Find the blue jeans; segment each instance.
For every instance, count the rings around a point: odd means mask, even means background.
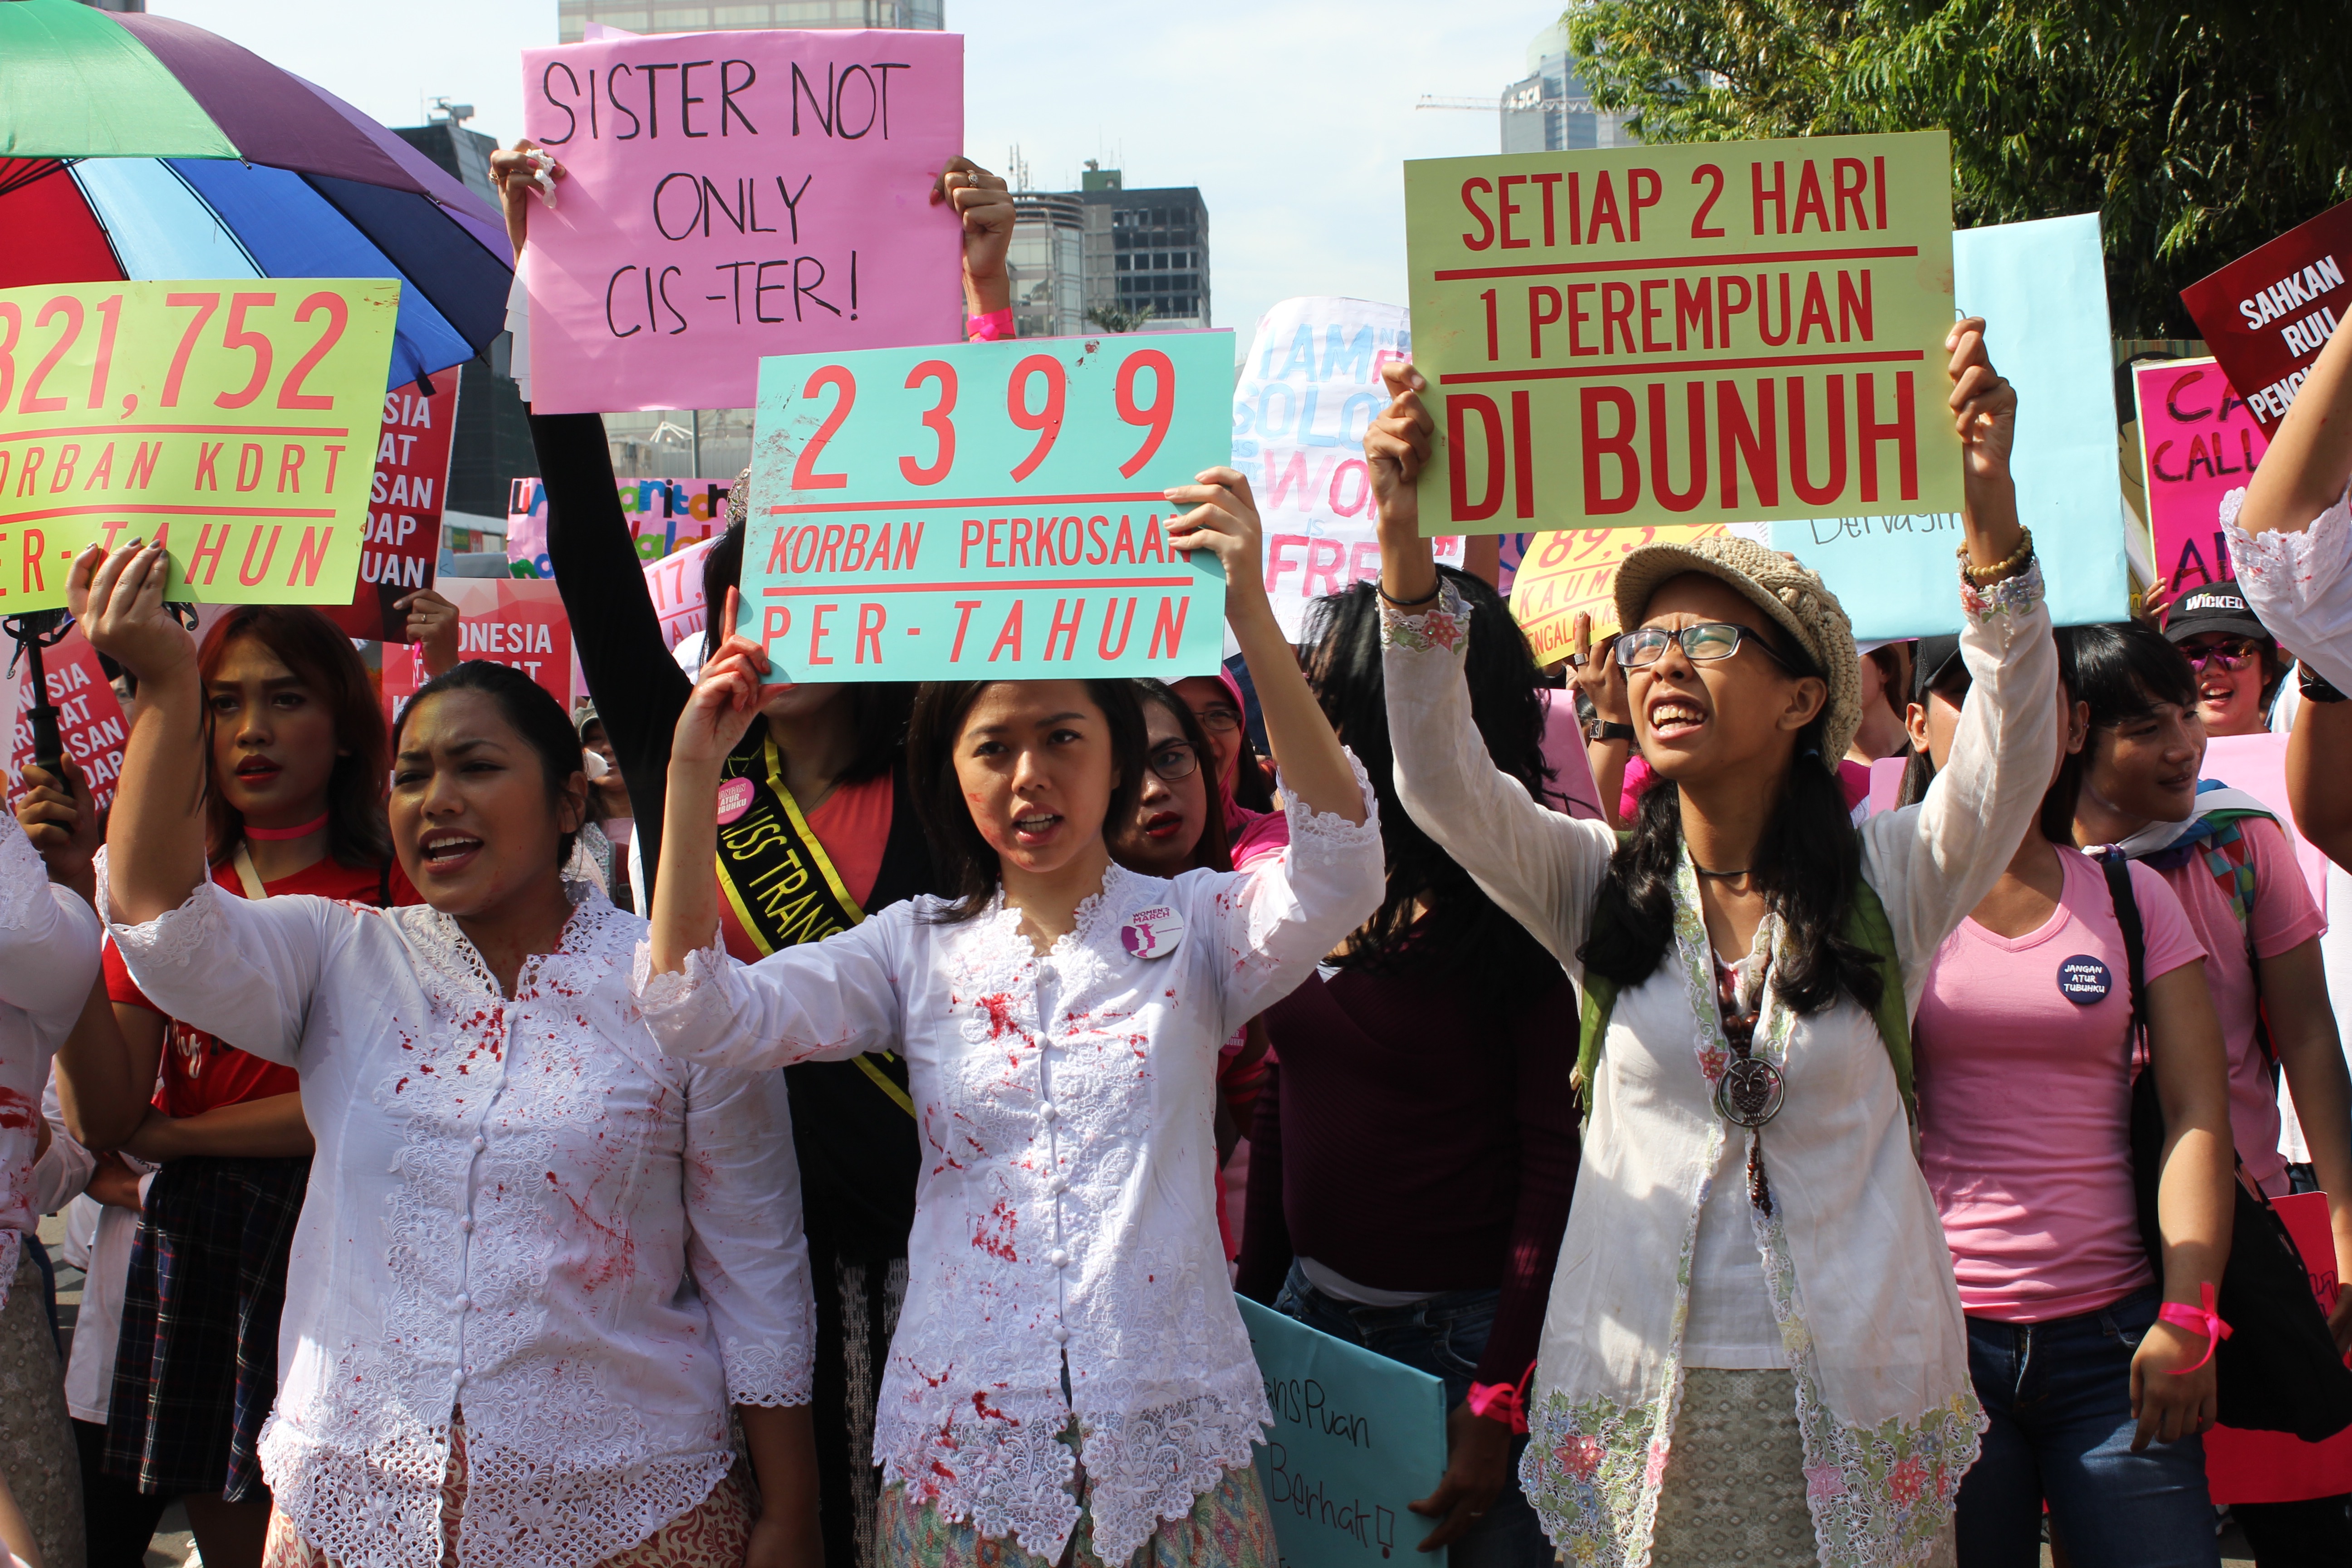
[[[1381,1309],[1341,1301],[1315,1289],[1295,1262],[1274,1304],[1276,1310],[1324,1332],[1442,1379],[1448,1412],[1464,1403],[1492,1328],[1499,1290],[1492,1289],[1441,1293],[1408,1306]],[[1552,1568],[1555,1555],[1517,1480],[1518,1462],[1528,1440],[1523,1435],[1511,1447],[1509,1479],[1484,1517],[1449,1548],[1449,1568]],[[1423,1521],[1423,1535],[1435,1529],[1442,1521]],[[1440,1478],[1432,1477],[1429,1489],[1435,1491]]]
[[[2010,1324],[1971,1317],[1968,1321],[1971,1380],[1990,1420],[1979,1458],[1963,1480],[1957,1501],[1959,1568],[2032,1568],[2040,1562],[2040,1522],[2046,1498],[2053,1534],[2062,1538],[2074,1568],[2218,1568],[2220,1560],[2199,1436],[2129,1452],[2137,1426],[2130,1410],[2130,1363],[2141,1339],[2155,1321],[2159,1294],[2150,1287],[2095,1312],[2034,1324]]]

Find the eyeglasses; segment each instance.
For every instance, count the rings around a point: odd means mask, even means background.
[[[1198,756],[1189,742],[1175,742],[1165,745],[1149,756],[1148,764],[1152,773],[1162,780],[1174,781],[1192,775],[1198,767]]]
[[[1238,729],[1241,723],[1241,715],[1231,708],[1213,707],[1207,710],[1196,711],[1195,718],[1203,729],[1213,733],[1230,733]]]
[[[1750,628],[1729,623],[1700,622],[1672,631],[1660,628],[1637,628],[1622,634],[1615,644],[1614,655],[1621,667],[1630,669],[1647,667],[1660,659],[1670,641],[1679,643],[1686,658],[1695,662],[1713,662],[1731,658],[1744,643],[1751,645],[1793,673],[1801,673],[1797,666],[1773,649],[1760,635]]]
[[[2242,669],[2260,658],[2261,646],[2252,639],[2240,637],[2201,646],[2185,646],[2180,649],[2193,668],[2201,670],[2210,663],[2218,662],[2223,669],[2232,671]]]

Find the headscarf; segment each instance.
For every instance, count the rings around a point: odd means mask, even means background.
[[[1242,806],[1234,796],[1233,781],[1222,767],[1215,775],[1216,793],[1235,870],[1245,870],[1256,861],[1278,855],[1289,845],[1289,824],[1286,812],[1259,813]],[[1221,667],[1215,676],[1226,688],[1237,710],[1245,716],[1249,709],[1236,678]],[[1248,749],[1245,725],[1234,756],[1234,773],[1237,773]]]

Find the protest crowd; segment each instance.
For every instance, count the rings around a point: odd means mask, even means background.
[[[514,664],[466,655],[459,606],[430,586],[396,599],[423,679],[392,713],[346,629],[305,603],[238,603],[191,630],[177,551],[130,526],[72,554],[65,606],[120,690],[129,726],[107,805],[71,758],[25,764],[0,858],[0,1535],[11,1566],[131,1568],[175,1501],[213,1568],[1277,1568],[1294,1504],[1254,1458],[1285,1395],[1262,1365],[1261,1310],[1426,1375],[1442,1393],[1440,1447],[1394,1542],[1471,1568],[1712,1564],[2217,1565],[2221,1509],[2266,1568],[2351,1563],[2352,1093],[2309,861],[2352,858],[2352,335],[2329,339],[2216,518],[2236,574],[2086,624],[2053,626],[2062,569],[2011,456],[2035,409],[1965,315],[1922,363],[1916,395],[1957,463],[1958,510],[1933,594],[1954,634],[1872,639],[1804,556],[1735,531],[1632,545],[1555,658],[1522,632],[1490,550],[1426,536],[1423,513],[1465,437],[1421,361],[1386,356],[1360,453],[1378,531],[1377,570],[1278,619],[1259,497],[1237,467],[1185,460],[1130,561],[1221,576],[1224,650],[1166,676],[1039,673],[1003,623],[1022,679],[803,679],[828,623],[782,581],[790,498],[837,483],[812,416],[734,484],[698,570],[708,626],[674,651],[620,502],[604,426],[540,365],[531,415],[551,570],[586,688],[571,709]],[[959,226],[967,341],[1013,338],[1006,182],[955,157],[928,195]],[[528,139],[492,160],[513,251],[529,254],[576,172]],[[79,1205],[88,1281],[65,1356],[40,1219]],[[894,363],[951,462],[951,344]],[[1074,552],[1027,519],[957,546],[1040,571]],[[1120,434],[1170,429],[1176,373],[1161,354],[1153,406],[1120,371]],[[2212,766],[2211,743],[2275,735],[2284,791]],[[1009,395],[1034,468],[1065,416],[1032,415],[1025,361]],[[847,604],[832,646],[881,659],[884,616]],[[1202,633],[1127,600],[1135,653]]]

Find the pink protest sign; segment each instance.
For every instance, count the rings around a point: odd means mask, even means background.
[[[2158,568],[2174,595],[2232,576],[2218,519],[2219,503],[2229,490],[2243,487],[2267,446],[2267,437],[2213,359],[2208,358],[2143,364],[2134,367],[2148,511]]]
[[[526,132],[567,166],[553,209],[533,203],[523,267],[532,311],[529,342],[536,410],[550,413],[753,405],[760,356],[940,343],[962,338],[960,226],[950,208],[929,201],[933,180],[961,148],[962,37],[928,31],[778,31],[614,37],[523,52]]]

